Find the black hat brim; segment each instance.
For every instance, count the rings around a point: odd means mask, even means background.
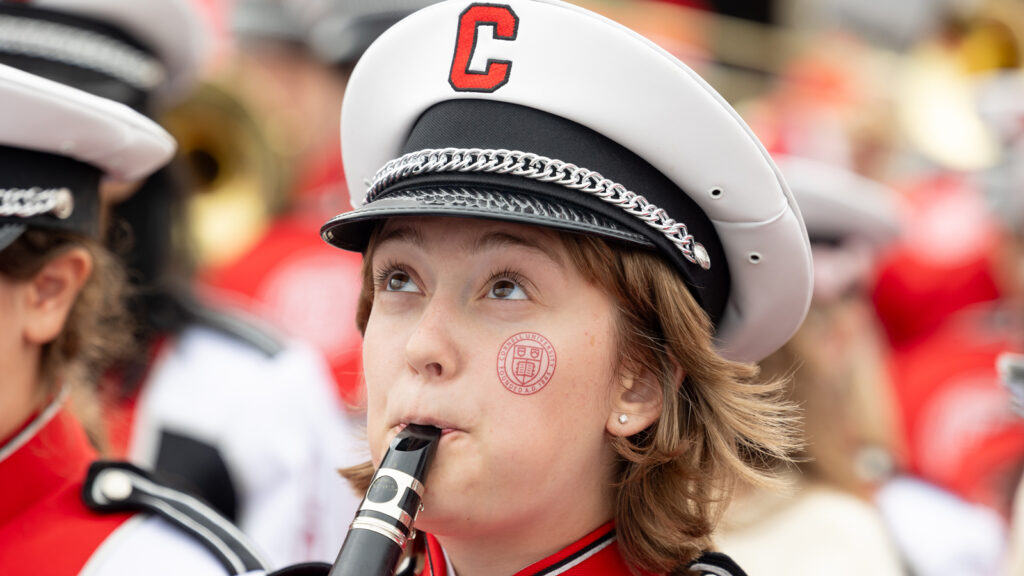
[[[654,244],[642,235],[621,226],[614,221],[582,206],[572,206],[540,196],[496,187],[427,185],[402,189],[392,192],[370,204],[335,217],[320,229],[324,240],[340,248],[363,252],[375,225],[384,219],[413,216],[467,217],[543,226],[566,232],[588,234],[641,247],[654,249]]]
[[[0,223],[0,251],[2,251],[8,247],[22,235],[26,229],[26,226],[21,224],[6,224]]]

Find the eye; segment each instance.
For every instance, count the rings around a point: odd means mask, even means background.
[[[490,288],[488,292],[488,298],[508,300],[525,300],[529,298],[522,286],[523,282],[519,275],[513,272],[506,271],[500,274],[495,275],[492,279]]]
[[[400,270],[396,270],[387,276],[385,284],[385,290],[397,292],[418,292],[419,289],[408,274]]]
[[[407,272],[401,268],[396,266],[388,265],[375,274],[375,283],[378,290],[389,292],[419,292],[420,290]]]

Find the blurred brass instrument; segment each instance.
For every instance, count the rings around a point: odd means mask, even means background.
[[[221,83],[205,82],[200,85],[189,98],[168,112],[162,119],[163,124],[178,141],[180,162],[183,166],[189,190],[184,209],[185,224],[175,233],[184,236],[176,243],[188,246],[195,265],[201,269],[228,263],[241,255],[260,238],[274,216],[285,203],[290,174],[290,163],[275,149],[259,119],[230,88]]]

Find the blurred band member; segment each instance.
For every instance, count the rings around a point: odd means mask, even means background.
[[[96,426],[95,384],[98,371],[131,340],[122,299],[125,287],[123,269],[98,241],[101,183],[138,181],[168,161],[174,152],[174,140],[156,124],[124,106],[0,64],[0,319],[0,541],[0,573],[7,575],[141,574],[184,575],[261,574],[261,560],[227,521],[190,496],[159,485],[144,471],[123,463],[97,462],[96,444],[102,444],[102,426]]]
[[[895,192],[844,169],[802,158],[779,156],[775,159],[792,190],[806,222],[814,263],[814,293],[807,319],[791,340],[760,364],[766,374],[794,374],[789,396],[803,407],[806,447],[795,477],[795,494],[781,495],[749,492],[732,505],[723,521],[722,542],[753,575],[850,574],[897,575],[903,573],[898,553],[871,498],[875,490],[889,475],[897,449],[893,407],[877,327],[865,290],[878,253],[898,235],[901,215]]]
[[[124,253],[133,292],[130,309],[135,321],[135,348],[122,355],[103,383],[111,452],[152,468],[208,501],[250,535],[275,564],[333,557],[357,503],[333,469],[344,464],[345,436],[340,408],[323,359],[309,347],[284,339],[252,322],[207,305],[194,295],[180,246],[174,244],[189,186],[173,166],[148,177],[138,195],[114,207],[107,242]],[[188,0],[40,0],[32,2],[0,2],[0,14],[11,30],[24,31],[26,37],[10,36],[0,49],[0,60],[83,90],[113,98],[154,117],[187,95],[201,71],[205,32],[198,13]]]

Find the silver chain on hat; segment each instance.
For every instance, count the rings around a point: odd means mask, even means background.
[[[43,189],[34,187],[26,189],[0,189],[0,216],[9,217],[31,218],[38,215],[50,213],[62,220],[67,218],[73,213],[74,203],[71,191],[67,188],[57,188]]]
[[[366,195],[366,203],[373,202],[381,192],[393,184],[414,175],[451,172],[470,173],[477,172],[513,175],[562,186],[589,194],[624,211],[657,230],[671,241],[688,261],[706,269],[710,268],[710,258],[706,249],[689,234],[686,225],[671,218],[665,210],[651,203],[647,199],[604,177],[597,172],[562,161],[527,152],[498,149],[470,149],[446,148],[442,149],[426,149],[410,153],[389,162],[377,172]]]

